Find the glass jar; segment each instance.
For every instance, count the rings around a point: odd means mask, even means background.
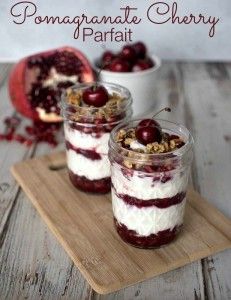
[[[82,93],[85,89],[97,84],[95,83],[77,85],[67,89],[62,97],[61,104],[61,111],[64,121],[64,130],[66,145],[67,163],[70,179],[74,186],[86,192],[101,193],[105,193],[109,192],[111,187],[110,170],[110,164],[108,158],[108,144],[110,133],[115,126],[119,123],[131,117],[132,111],[131,107],[132,101],[130,93],[127,89],[121,86],[113,84],[100,82],[99,84],[105,87],[109,94],[124,100],[119,103],[116,99],[110,102],[110,107],[104,110],[105,107],[97,107],[82,105],[70,104],[67,100],[68,95],[72,92]]]
[[[154,154],[140,153],[123,148],[115,141],[115,137],[120,129],[136,128],[140,120],[136,120],[119,124],[112,132],[109,144],[109,157],[111,165],[112,195],[112,204],[115,224],[117,232],[124,241],[134,246],[142,248],[156,248],[169,243],[174,240],[182,228],[186,199],[186,193],[191,162],[192,162],[193,152],[192,148],[193,144],[193,139],[190,133],[184,126],[163,120],[157,120],[162,128],[163,132],[181,137],[185,143],[182,147],[171,152]]]

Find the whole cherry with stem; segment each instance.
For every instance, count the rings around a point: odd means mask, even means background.
[[[104,86],[99,84],[98,81],[96,81],[93,85],[84,90],[83,95],[83,101],[87,104],[91,106],[97,107],[101,107],[105,105],[109,99],[109,96],[107,90]],[[100,68],[97,74],[97,79],[99,78],[100,73],[102,70],[102,68]]]
[[[146,145],[150,143],[157,142],[159,143],[162,139],[162,131],[159,123],[153,118],[163,111],[171,112],[171,109],[168,107],[166,107],[157,112],[151,119],[145,119],[139,122],[136,129],[136,137],[138,141],[139,142],[144,145]]]

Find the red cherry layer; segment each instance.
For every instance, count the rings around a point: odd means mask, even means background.
[[[70,170],[69,171],[69,177],[73,185],[79,189],[89,193],[99,193],[104,194],[110,192],[111,188],[111,178],[109,177],[104,178],[97,180],[90,180],[84,176],[79,176],[75,174]]]
[[[177,236],[182,226],[176,226],[172,229],[170,228],[166,230],[160,231],[156,234],[152,234],[148,236],[139,236],[136,231],[128,229],[125,225],[120,223],[114,217],[114,220],[117,232],[122,239],[127,243],[139,248],[158,248],[173,241]]]

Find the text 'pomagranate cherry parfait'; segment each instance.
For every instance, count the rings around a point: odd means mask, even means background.
[[[68,88],[62,97],[61,105],[61,110],[64,120],[64,130],[66,143],[67,163],[71,182],[78,188],[87,192],[100,193],[105,193],[109,192],[111,187],[110,164],[108,158],[108,144],[110,133],[114,127],[131,116],[132,113],[131,106],[132,101],[130,93],[127,89],[118,85],[100,82],[86,84],[82,84]]]
[[[114,218],[116,229],[121,238],[126,242],[134,246],[142,248],[155,248],[169,243],[174,240],[182,227],[186,200],[186,191],[188,182],[189,172],[193,154],[192,152],[193,140],[192,136],[184,126],[163,120],[144,119],[120,123],[112,132],[109,144],[109,157],[111,164],[112,196],[112,202]]]

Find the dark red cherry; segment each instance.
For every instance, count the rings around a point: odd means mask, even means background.
[[[135,51],[137,58],[144,58],[146,56],[146,52],[147,52],[145,44],[142,42],[136,42],[133,46],[133,48]]]
[[[108,99],[108,94],[107,89],[100,85],[94,85],[84,90],[83,95],[83,101],[87,104],[91,106],[98,107],[104,106],[107,103]]]
[[[150,143],[158,142],[159,143],[161,141],[162,137],[161,131],[159,127],[153,126],[147,126],[143,127],[137,127],[136,132],[136,137],[139,143],[146,145]]]
[[[103,54],[101,59],[103,64],[106,64],[110,62],[115,58],[115,54],[110,51],[105,51]]]
[[[147,69],[149,69],[149,65],[143,61],[138,61],[133,65],[132,70],[132,72],[138,72],[143,71]]]
[[[154,65],[151,59],[147,59],[143,60],[139,60],[134,64],[132,68],[132,72],[137,72],[146,70],[152,68]]]
[[[144,60],[149,66],[149,68],[151,68],[155,66],[155,62],[149,57],[148,57]]]
[[[156,121],[153,119],[145,119],[141,120],[138,124],[137,127],[141,127],[152,126],[159,127],[160,129],[160,124]]]
[[[109,66],[109,70],[113,72],[129,72],[130,70],[130,66],[128,62],[120,58],[116,58],[118,59],[114,59]]]
[[[130,45],[125,45],[122,49],[121,53],[120,54],[121,57],[126,60],[130,61],[134,61],[136,58],[136,53],[134,48]]]
[[[143,60],[139,60],[133,65],[132,70],[132,72],[137,72],[146,70],[152,68],[154,65],[153,61],[150,59],[141,59]]]

